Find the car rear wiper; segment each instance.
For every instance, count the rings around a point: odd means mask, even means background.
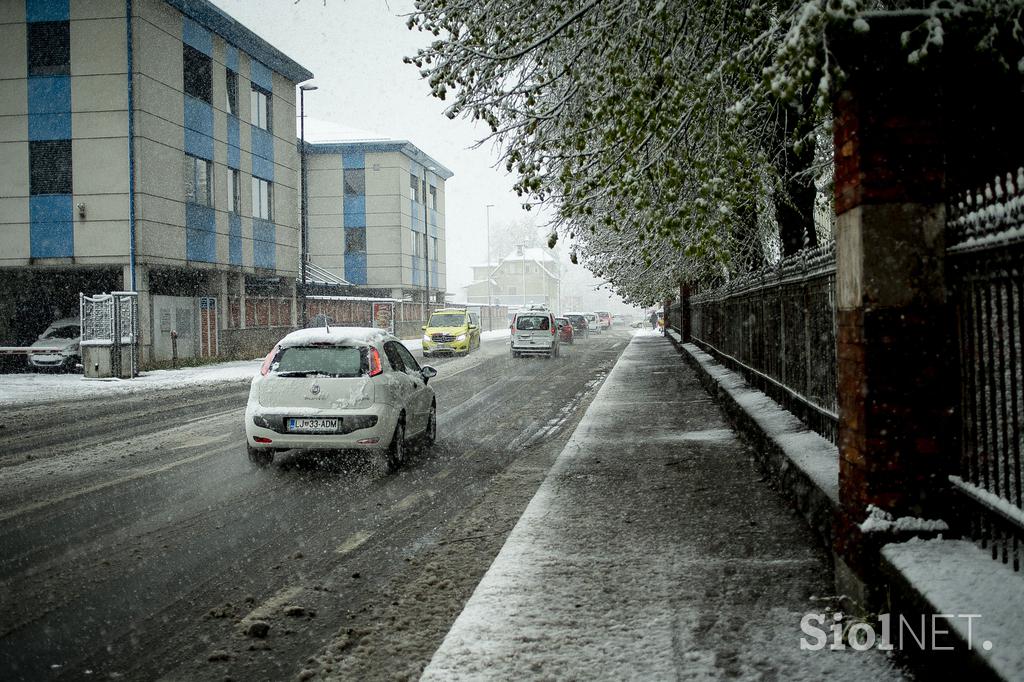
[[[277,377],[307,377],[313,375],[320,375],[323,373],[313,370],[296,370],[292,371],[277,372]]]

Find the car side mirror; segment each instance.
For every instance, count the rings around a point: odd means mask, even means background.
[[[472,324],[470,326],[469,324],[469,329],[472,330],[478,329],[478,325]]]
[[[437,375],[437,370],[430,366],[423,366],[420,371],[421,375],[423,377],[425,385],[429,380]]]
[[[425,331],[427,329],[427,325],[426,327],[425,325],[421,327],[421,330]]]

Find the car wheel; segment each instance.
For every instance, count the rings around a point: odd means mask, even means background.
[[[249,461],[254,465],[260,468],[264,468],[272,462],[274,457],[274,450],[268,449],[255,448],[247,444],[247,453]]]
[[[406,452],[404,414],[397,424],[390,444],[387,449],[376,453],[375,460],[376,468],[380,474],[385,475],[391,473],[405,458]]]
[[[426,450],[433,446],[436,440],[437,431],[436,414],[436,403],[432,403],[429,414],[426,427],[421,440],[421,449]]]

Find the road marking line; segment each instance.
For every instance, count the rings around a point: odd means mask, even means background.
[[[421,490],[407,496],[394,505],[393,510],[397,512],[406,510],[423,499],[433,497],[437,492],[433,490]]]
[[[238,448],[237,442],[232,444],[161,466],[141,471],[116,479],[93,485],[52,498],[40,501],[0,514],[0,522],[13,518],[17,516],[76,498],[80,496],[143,478],[150,475],[170,470],[229,450]]]
[[[301,585],[294,585],[281,589],[262,603],[256,607],[243,618],[241,624],[243,628],[247,622],[255,620],[262,620],[270,617],[274,611],[280,608],[284,604],[289,602],[301,592],[303,588]]]
[[[240,412],[244,413],[245,409],[244,407],[236,407],[227,410],[190,419],[180,423],[179,426],[191,424],[201,421],[204,421],[230,414],[236,414]]]
[[[344,554],[349,553],[361,546],[375,534],[369,531],[359,531],[348,538],[340,545],[335,549],[335,553],[340,554]]]

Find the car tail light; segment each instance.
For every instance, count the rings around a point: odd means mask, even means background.
[[[278,351],[278,347],[276,345],[265,358],[262,364],[260,371],[261,375],[266,376],[270,369],[273,359],[276,355]]]
[[[272,443],[272,440],[268,438],[258,436],[254,436],[254,441],[258,443],[264,444],[268,444]]]
[[[383,370],[379,353],[377,349],[371,347],[369,355],[369,376],[372,377],[382,374]]]

